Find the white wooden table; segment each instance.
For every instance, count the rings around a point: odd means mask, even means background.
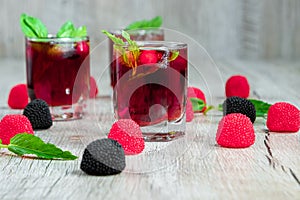
[[[126,157],[127,167],[121,174],[113,176],[99,177],[87,175],[79,169],[82,154],[84,149],[89,142],[106,136],[113,122],[110,98],[102,96],[90,102],[89,114],[84,119],[70,122],[55,123],[50,129],[35,133],[45,141],[53,143],[61,148],[79,156],[76,161],[54,161],[33,159],[18,157],[0,149],[0,199],[102,199],[246,199],[300,199],[300,139],[299,132],[291,134],[265,133],[264,119],[259,119],[255,122],[256,140],[255,144],[249,148],[243,149],[231,149],[218,147],[215,142],[215,136],[218,122],[221,117],[221,113],[217,111],[210,112],[208,116],[197,115],[192,123],[188,124],[187,136],[175,143],[146,143],[146,150],[140,155]],[[278,101],[288,101],[300,108],[300,62],[227,60],[217,62],[220,75],[224,82],[231,75],[240,73],[248,77],[251,87],[251,97],[260,98],[271,103]],[[23,60],[4,60],[0,61],[0,71],[1,101],[0,118],[9,113],[21,113],[21,110],[12,110],[7,107],[6,101],[10,87],[16,83],[25,82],[24,64]],[[220,85],[218,91],[212,92],[214,96],[209,96],[209,103],[222,103],[224,99],[224,91]],[[99,86],[101,92],[109,91],[109,86]]]

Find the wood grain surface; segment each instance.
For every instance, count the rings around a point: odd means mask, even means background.
[[[126,168],[120,175],[101,177],[89,176],[79,169],[82,154],[87,144],[96,139],[105,137],[113,122],[110,97],[101,95],[101,88],[110,86],[101,85],[100,90],[100,96],[94,100],[90,100],[87,114],[84,119],[70,122],[55,122],[50,129],[35,133],[45,141],[53,143],[63,149],[70,150],[73,154],[78,155],[79,159],[72,161],[41,160],[15,156],[4,150],[0,151],[0,200],[23,199],[145,199],[300,199],[300,142],[299,133],[286,134],[270,133],[266,132],[265,119],[258,119],[255,123],[256,141],[254,145],[245,149],[236,149],[222,148],[216,145],[215,139],[216,129],[222,113],[215,110],[205,116],[201,114],[197,115],[192,123],[187,124],[187,132],[185,137],[170,143],[146,143],[146,147],[143,153],[139,155],[126,157]],[[251,87],[251,97],[262,99],[271,103],[279,101],[288,101],[300,108],[300,62],[228,60],[216,62],[220,73],[220,79],[225,80],[233,74],[242,74],[248,77]],[[20,70],[23,60],[0,60],[1,72],[1,102],[0,118],[9,113],[19,113],[23,111],[9,109],[6,103],[8,92],[11,86],[24,80],[24,70]],[[209,97],[209,102],[220,103],[224,100],[224,94],[223,85],[215,87],[221,89]],[[190,84],[196,83],[195,77],[191,76]],[[202,67],[203,71],[205,73],[206,68]]]

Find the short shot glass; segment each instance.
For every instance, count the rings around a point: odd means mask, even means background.
[[[141,128],[145,141],[170,141],[184,135],[186,119],[185,117],[187,93],[188,73],[187,45],[183,43],[160,41],[141,41],[137,42],[138,50],[133,50],[127,43],[122,46],[118,45],[114,45],[114,58],[116,65],[116,84],[114,88],[113,98],[114,114],[116,119],[133,119]]]
[[[50,110],[53,120],[58,121],[63,121],[83,118],[82,117],[86,106],[86,102],[89,96],[90,61],[89,54],[89,37],[69,38],[57,38],[50,35],[46,38],[25,38],[26,48],[26,69],[28,93],[31,100],[40,99],[46,101],[50,108]]]
[[[146,29],[138,29],[125,31],[129,33],[132,40],[139,41],[163,41],[164,39],[164,31],[163,29],[155,28],[150,28]],[[115,61],[113,57],[113,43],[110,39],[109,41],[109,50],[110,70],[110,74],[111,86],[114,87],[116,83],[116,65]],[[124,39],[122,36],[122,31],[121,29],[117,29],[115,30],[110,30],[110,33],[114,35],[119,38]]]

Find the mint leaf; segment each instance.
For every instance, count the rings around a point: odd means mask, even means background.
[[[128,25],[125,29],[126,30],[142,29],[149,28],[159,28],[162,24],[162,18],[161,16],[157,16],[149,20],[143,20],[134,22]]]
[[[80,26],[80,27],[76,29],[74,25],[71,21],[67,21],[67,22],[63,24],[61,28],[59,30],[56,36],[60,38],[65,37],[82,37],[87,36],[87,31],[86,26]]]
[[[45,25],[37,18],[29,16],[25,14],[21,14],[20,19],[20,25],[23,33],[28,37],[32,37],[39,38],[48,37],[48,31]]]
[[[112,40],[114,44],[120,45],[124,45],[125,44],[123,40],[120,38],[119,38],[105,30],[102,30],[102,34],[103,33],[107,36]]]
[[[176,59],[179,55],[179,51],[171,51],[171,57],[169,58],[169,62],[170,62]]]
[[[202,100],[198,98],[188,98],[191,100],[193,109],[194,112],[201,111],[202,111],[205,106],[206,106],[203,100]]]
[[[118,45],[123,45],[125,44],[123,40],[120,38],[119,38],[105,30],[102,30],[102,34],[103,33],[111,39],[113,43],[117,45],[118,46],[114,46],[114,48],[118,50],[120,53],[121,54],[123,55],[125,53],[125,49],[121,46]]]
[[[255,107],[256,111],[256,116],[259,117],[263,117],[267,114],[269,109],[271,105],[271,104],[268,103],[260,100],[252,99],[247,99],[251,102],[252,102]]]
[[[49,143],[45,143],[38,137],[31,134],[23,133],[15,135],[12,139],[11,137],[10,143],[8,146],[8,150],[9,150],[17,154],[17,155],[32,154],[36,155],[38,158],[49,159],[54,159],[73,160],[77,158],[77,157],[73,155],[68,151],[63,151],[55,146],[55,145]]]
[[[74,30],[72,36],[75,37],[83,37],[87,36],[87,31],[86,26],[80,26],[80,27]]]
[[[71,21],[68,21],[64,23],[59,30],[56,36],[60,38],[63,37],[68,37],[72,36],[72,34],[75,29],[75,27]]]
[[[205,116],[207,113],[207,112],[215,108],[214,106],[210,105],[208,106],[207,106],[203,113]]]

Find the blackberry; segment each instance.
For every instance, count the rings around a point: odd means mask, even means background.
[[[223,104],[223,114],[224,116],[232,113],[240,113],[245,115],[250,118],[250,119],[253,124],[256,118],[256,112],[255,107],[252,102],[244,98],[233,96],[235,97],[230,97],[225,100]]]
[[[112,175],[120,173],[123,171],[126,165],[125,162],[125,156],[124,151],[121,145],[117,141],[110,139],[106,138],[94,141],[89,144],[84,151],[84,152],[80,166],[81,170],[90,175],[96,175],[101,176]]]
[[[53,123],[49,108],[48,104],[43,100],[39,99],[36,99],[28,103],[23,112],[23,116],[24,115],[28,118],[31,123],[32,127],[34,130],[41,129],[47,129],[51,127]]]

